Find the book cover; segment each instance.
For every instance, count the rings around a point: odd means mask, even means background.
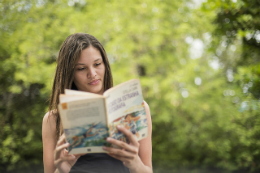
[[[102,149],[103,145],[110,146],[110,144],[106,142],[106,138],[110,136],[111,137],[128,143],[128,141],[124,134],[117,130],[116,126],[121,125],[132,132],[139,141],[148,135],[148,130],[146,114],[143,99],[140,81],[136,79],[133,79],[112,88],[106,91],[103,96],[91,93],[80,91],[70,90],[66,90],[64,94],[60,95],[59,114],[60,112],[61,121],[67,142],[71,143],[69,149],[68,147],[69,154],[90,153],[103,153],[107,152]]]

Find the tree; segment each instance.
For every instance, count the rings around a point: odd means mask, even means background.
[[[243,49],[243,43],[234,37],[228,42],[229,37],[222,34],[221,37],[215,33],[225,33],[218,24],[210,23],[217,17],[222,1],[211,1],[204,3],[201,10],[193,1],[170,1],[150,0],[116,1],[74,0],[32,1],[28,0],[12,1],[5,0],[0,3],[1,18],[0,25],[0,62],[1,82],[0,123],[4,130],[0,130],[0,163],[2,170],[9,170],[19,167],[24,167],[34,164],[41,164],[42,160],[41,127],[42,118],[47,110],[47,101],[50,91],[59,47],[68,35],[77,32],[83,32],[90,33],[100,40],[106,49],[113,73],[115,85],[133,78],[140,78],[145,99],[150,106],[153,124],[153,163],[155,172],[177,172],[181,169],[202,169],[209,173],[211,168],[228,171],[237,170],[244,168],[257,169],[254,165],[259,157],[259,119],[256,118],[259,113],[259,104],[256,100],[258,94],[243,93],[241,89],[247,83],[250,93],[255,83],[250,87],[251,78],[258,79],[256,73],[252,73],[238,56]],[[253,63],[248,60],[247,64],[252,64],[253,70]],[[216,3],[213,9],[212,2]]]
[[[259,145],[258,141],[259,137],[259,123],[260,119],[258,118],[259,112],[259,87],[260,75],[259,71],[260,59],[258,31],[260,26],[259,23],[259,1],[249,1],[245,0],[233,1],[215,1],[209,1],[203,4],[202,9],[205,12],[213,11],[217,13],[214,20],[215,29],[212,33],[213,39],[209,50],[222,65],[223,71],[227,78],[227,82],[234,87],[236,86],[240,87],[241,96],[237,97],[237,101],[241,115],[247,115],[236,120],[236,124],[248,134],[239,139],[239,144],[233,147],[239,148],[240,154],[234,159],[235,163],[239,164],[238,168],[247,170],[248,171],[259,170],[259,166],[256,164],[259,159]]]

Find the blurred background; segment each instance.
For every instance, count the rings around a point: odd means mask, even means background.
[[[48,104],[59,48],[68,35],[78,32],[91,33],[104,45],[111,64],[115,85],[133,78],[140,78],[142,85],[144,98],[150,106],[153,125],[153,165],[155,173],[214,173],[239,173],[260,172],[260,0],[254,0],[116,0],[0,0],[0,143],[0,172],[8,173],[19,172],[43,172],[42,153],[41,126],[43,117],[47,111]]]

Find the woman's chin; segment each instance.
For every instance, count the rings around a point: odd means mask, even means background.
[[[101,89],[94,89],[88,92],[90,92],[96,94],[103,94],[103,90]]]
[[[89,93],[99,94],[103,94],[104,90],[102,87],[94,86],[96,87],[91,86],[93,87],[89,87],[79,88],[80,91],[91,92]]]

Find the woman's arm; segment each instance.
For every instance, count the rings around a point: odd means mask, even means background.
[[[65,135],[60,136],[58,143],[56,140],[56,120],[54,116],[53,116],[49,113],[48,113],[43,117],[42,130],[43,151],[43,153],[44,173],[69,173],[70,170],[80,156],[81,155],[68,155],[68,151],[65,149],[70,145],[67,143],[65,143]]]
[[[116,128],[126,135],[130,142],[129,144],[125,143],[121,141],[110,138],[106,139],[111,143],[114,144],[122,148],[122,149],[111,148],[109,147],[104,147],[105,150],[109,152],[108,154],[113,157],[119,160],[123,161],[124,164],[129,168],[131,173],[152,173],[152,164],[151,160],[152,156],[152,146],[151,141],[152,125],[149,107],[147,103],[145,101],[145,108],[147,117],[148,129],[148,135],[149,136],[144,139],[143,139],[138,142],[132,132],[128,130],[121,126]]]
[[[56,145],[57,141],[56,140],[56,123],[54,115],[53,117],[49,112],[47,113],[46,113],[43,119],[42,126],[42,134],[43,150],[43,154],[44,172],[47,173],[54,173],[54,172],[56,168],[54,164],[54,152]]]
[[[144,169],[148,170],[144,172],[152,172],[152,124],[150,112],[149,106],[144,100],[145,109],[147,118],[148,128],[148,136],[145,138],[139,141],[139,156],[143,163],[146,168]]]

